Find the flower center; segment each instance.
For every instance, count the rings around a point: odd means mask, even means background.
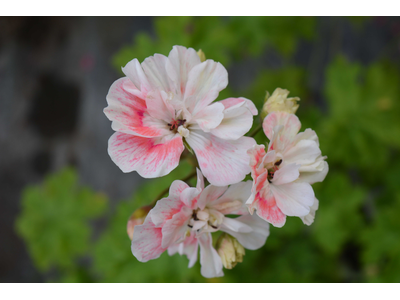
[[[268,169],[268,178],[267,176],[269,183],[271,183],[271,181],[274,177],[274,173],[279,169],[279,165],[282,163],[282,159],[281,159],[277,161],[276,161],[271,169]]]
[[[224,215],[220,212],[214,209],[206,208],[203,210],[197,209],[193,211],[192,217],[189,221],[188,226],[193,231],[197,231],[198,233],[207,232],[214,232],[218,230],[224,219]]]
[[[176,121],[174,118],[172,122],[167,124],[170,128],[170,131],[174,131],[176,133],[179,127],[179,126],[183,126],[185,124],[186,120],[187,119],[177,119]]]

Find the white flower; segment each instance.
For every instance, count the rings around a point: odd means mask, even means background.
[[[196,188],[189,187],[186,183],[178,180],[174,181],[170,188],[169,196],[158,201],[156,205],[147,216],[143,225],[136,226],[133,235],[131,250],[134,256],[142,262],[157,258],[167,249],[170,255],[175,253],[184,254],[188,257],[191,268],[197,260],[199,246],[200,249],[201,274],[205,277],[214,277],[223,276],[222,261],[216,250],[212,245],[212,232],[223,231],[236,238],[239,243],[248,249],[254,250],[263,246],[269,234],[268,224],[255,215],[251,216],[243,202],[250,196],[252,181],[238,183],[229,187],[221,187],[210,185],[205,188],[202,174],[198,169],[198,182]],[[227,214],[241,215],[236,218],[226,217]]]

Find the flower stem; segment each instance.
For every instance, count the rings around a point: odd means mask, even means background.
[[[257,125],[257,127],[247,136],[253,137],[262,129],[262,125],[261,123]]]
[[[152,202],[151,205],[154,207],[158,200],[159,200],[166,194],[169,192],[169,187],[170,189],[169,185],[168,187],[161,191],[155,198]],[[191,179],[197,175],[197,173],[196,169],[192,171],[192,172],[182,179],[181,180],[185,182]]]

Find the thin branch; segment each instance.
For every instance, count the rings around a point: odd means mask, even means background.
[[[253,137],[262,129],[262,125],[261,123],[257,125],[257,127],[247,136]]]

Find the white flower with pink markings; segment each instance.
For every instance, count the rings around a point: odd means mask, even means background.
[[[190,187],[184,182],[179,180],[174,181],[170,187],[169,196],[158,201],[156,205],[147,216],[143,224],[135,227],[132,242],[132,252],[137,259],[142,262],[158,258],[166,249],[170,255],[177,253],[186,255],[189,260],[189,267],[193,266],[197,260],[199,246],[200,252],[201,274],[205,277],[214,277],[223,276],[223,264],[221,258],[212,244],[212,232],[223,231],[236,238],[239,243],[248,249],[255,250],[264,245],[269,234],[269,224],[265,222],[255,215],[250,215],[244,203],[251,193],[251,181],[243,182],[227,187],[221,187],[210,185],[205,188],[202,173],[197,169],[198,182],[196,188]],[[236,218],[227,217],[226,214],[241,215]]]
[[[146,58],[141,65],[137,59],[132,60],[122,69],[126,76],[113,83],[107,96],[108,107],[103,110],[112,123],[112,128],[116,131],[109,140],[108,152],[111,158],[123,172],[137,171],[144,178],[152,178],[166,175],[178,166],[185,141],[195,153],[201,170],[210,183],[217,186],[222,186],[239,182],[250,172],[248,156],[245,152],[255,144],[254,138],[242,136],[252,127],[253,115],[257,115],[257,110],[252,102],[244,98],[230,98],[213,103],[220,91],[228,85],[228,75],[226,70],[221,64],[209,59],[202,62],[194,49],[175,45],[167,57],[159,54]]]
[[[263,120],[263,129],[270,142],[267,153],[263,145],[256,145],[248,150],[252,177],[254,181],[251,196],[246,202],[252,214],[255,210],[260,217],[277,227],[282,227],[286,221],[286,216],[296,216],[301,218],[305,224],[309,225],[314,221],[315,212],[318,208],[318,200],[315,198],[311,183],[323,181],[328,171],[328,165],[321,153],[317,135],[313,130],[309,129],[299,134],[301,124],[296,115],[285,112],[272,112]]]

